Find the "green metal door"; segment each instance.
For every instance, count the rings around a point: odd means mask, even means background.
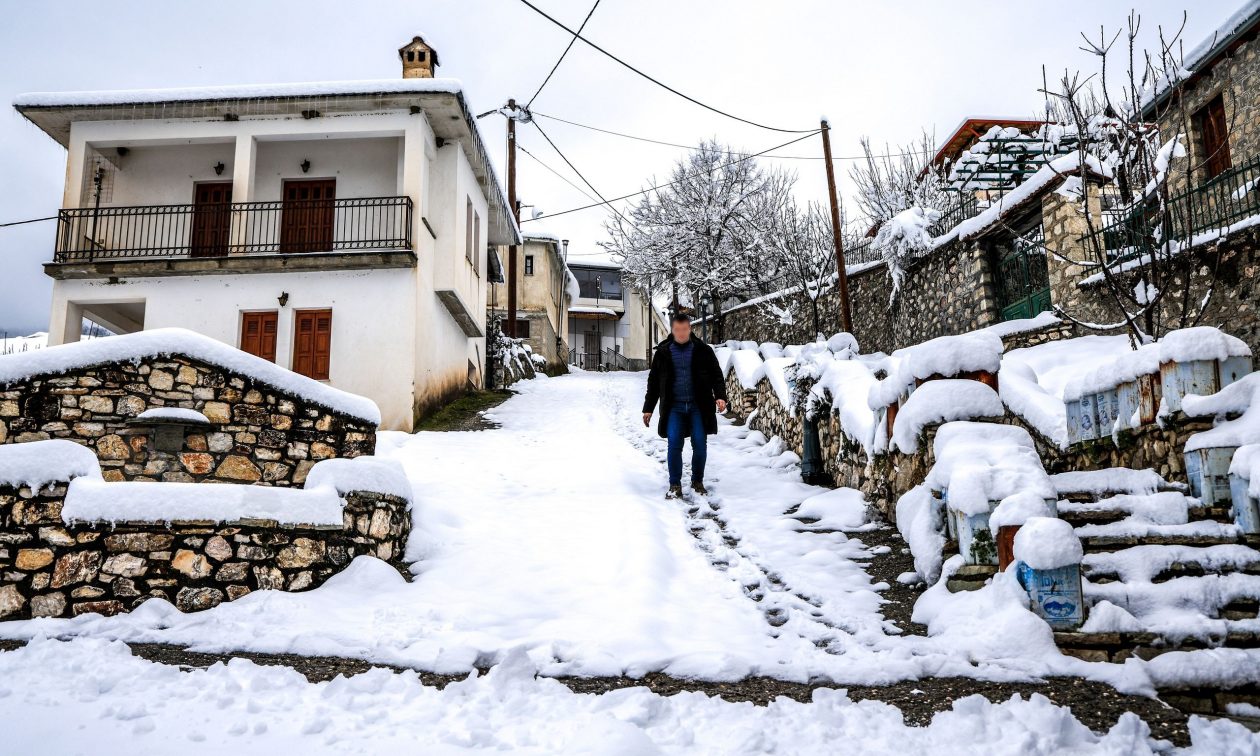
[[[998,249],[996,272],[996,287],[1001,319],[1005,321],[1032,317],[1051,308],[1051,296],[1049,287],[1047,257],[1040,225]]]

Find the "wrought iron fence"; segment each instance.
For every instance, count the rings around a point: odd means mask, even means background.
[[[405,196],[324,200],[276,201],[61,209],[59,215],[54,261],[75,262],[123,258],[215,257],[242,254],[295,253],[375,249],[411,249],[412,201]]]
[[[966,192],[960,194],[959,201],[943,211],[941,217],[927,229],[933,237],[943,235],[964,221],[977,215],[981,209],[974,193]],[[879,261],[882,257],[881,251],[873,246],[874,238],[865,237],[855,243],[846,245],[844,252],[846,267]]]
[[[1101,242],[1110,263],[1132,259],[1168,240],[1192,244],[1207,240],[1204,235],[1227,231],[1234,224],[1251,217],[1260,216],[1260,157],[1172,196],[1162,207],[1154,199],[1140,201],[1123,210],[1110,213],[1112,220],[1095,230],[1092,238]]]

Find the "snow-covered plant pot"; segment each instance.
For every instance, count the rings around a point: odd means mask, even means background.
[[[1046,499],[1030,491],[1023,491],[1007,497],[1001,501],[989,516],[989,528],[996,533],[997,554],[999,570],[1005,570],[1014,560],[1014,539],[1023,524],[1033,517],[1056,517],[1057,503],[1053,498]]]
[[[1070,523],[1054,517],[1029,517],[1020,528],[1014,539],[1014,554],[1017,564],[1017,578],[1028,594],[1032,610],[1055,630],[1070,631],[1078,629],[1085,620],[1085,608],[1081,586],[1080,565],[1083,558],[1083,548]]]
[[[1160,343],[1160,372],[1162,387],[1161,415],[1171,415],[1181,410],[1183,397],[1193,394],[1207,395],[1216,393],[1250,373],[1252,366],[1250,350],[1244,342],[1213,327],[1202,326],[1169,332]]]

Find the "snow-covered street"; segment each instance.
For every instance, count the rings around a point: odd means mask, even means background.
[[[264,750],[295,738],[341,750],[354,740],[368,753],[414,746],[416,732],[449,749],[522,747],[540,752],[760,752],[776,745],[785,752],[806,752],[867,729],[866,751],[902,750],[907,736],[939,751],[952,725],[908,731],[893,707],[819,690],[812,705],[783,701],[765,709],[689,694],[667,699],[643,689],[583,696],[535,676],[638,677],[657,671],[680,679],[735,680],[753,675],[803,682],[873,685],[940,675],[1016,681],[1057,673],[1091,677],[1136,694],[1150,692],[1153,664],[1089,664],[1059,655],[1043,622],[1005,597],[1002,580],[932,613],[928,636],[909,635],[882,616],[880,590],[865,569],[874,552],[860,538],[873,527],[859,492],[802,485],[794,454],[742,427],[725,424],[710,448],[711,496],[679,502],[664,499],[663,442],[638,422],[643,375],[579,373],[520,384],[521,393],[490,413],[500,428],[483,432],[383,434],[377,454],[402,461],[415,490],[411,583],[381,561],[364,556],[315,591],[260,591],[201,613],[183,614],[163,600],[150,600],[131,614],[7,622],[0,629],[6,638],[34,639],[29,646],[0,654],[0,695],[11,731],[22,741],[60,737],[67,751],[89,733],[133,734],[140,750],[163,750],[175,721],[197,711],[187,736],[211,752],[248,732],[250,747]],[[313,685],[292,671],[265,669],[241,660],[188,675],[133,657],[120,641],[166,643],[206,652],[246,651],[346,657],[452,675],[493,667],[491,674],[437,691],[408,676],[378,670],[362,677]],[[992,746],[1020,743],[1019,752],[1049,752],[1098,739],[1045,699],[993,705],[975,696],[937,718],[967,720],[969,728],[994,727]],[[1126,752],[1147,748],[1145,729],[1135,719],[1119,723],[1107,742]],[[59,731],[65,700],[74,700],[84,731]],[[310,706],[322,711],[293,719],[279,711]],[[1197,745],[1218,736],[1203,729]]]

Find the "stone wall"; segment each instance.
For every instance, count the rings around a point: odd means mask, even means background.
[[[59,438],[73,440],[96,451],[105,480],[252,483],[282,486],[301,486],[310,468],[321,459],[370,455],[375,451],[375,426],[357,418],[325,408],[224,368],[175,355],[100,365],[56,375],[35,376],[21,382],[0,387],[0,444]],[[134,419],[142,412],[159,406],[199,410],[211,423],[210,427],[185,426],[182,447],[177,453],[156,450],[151,427],[138,425]]]
[[[205,609],[261,589],[299,591],[316,587],[349,564],[356,555],[373,555],[403,569],[403,551],[412,523],[407,501],[378,493],[354,492],[347,494],[341,527],[286,526],[264,519],[225,523],[186,521],[166,525],[149,522],[92,523],[67,526],[60,515],[67,487],[63,482],[36,493],[27,488],[0,487],[0,619],[71,616],[92,612],[109,615],[131,610],[148,599],[160,596],[184,611]]]
[[[734,369],[728,369],[725,379],[728,401],[728,412],[741,420],[746,420],[757,407],[756,390],[745,390],[740,382]]]
[[[888,352],[933,338],[973,330],[997,322],[998,311],[993,292],[993,282],[988,255],[979,245],[957,243],[944,246],[920,259],[908,270],[897,297],[893,299],[891,278],[883,265],[875,265],[850,274],[849,281],[853,333],[864,353]],[[779,305],[787,303],[795,314],[795,324],[782,324],[755,306],[736,309],[726,313],[722,338],[788,344],[808,343],[815,340],[810,303],[797,293],[780,298]],[[834,288],[820,297],[823,334],[828,335],[840,331],[838,294]]]
[[[803,421],[801,417],[792,415],[788,407],[783,405],[768,379],[764,378],[758,382],[755,393],[755,406],[758,411],[749,423],[750,428],[761,432],[768,437],[778,436],[786,443],[787,448],[795,452],[798,456],[803,454]]]

